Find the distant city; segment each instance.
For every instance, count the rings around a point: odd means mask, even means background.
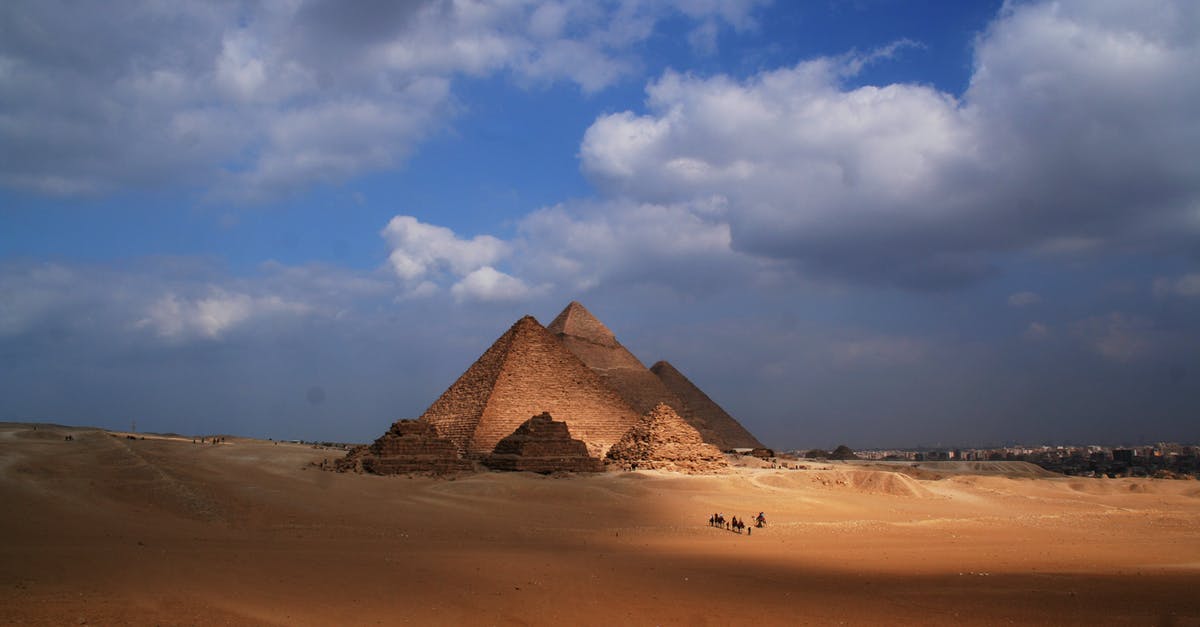
[[[829,453],[818,449],[806,451],[791,451],[792,455],[807,458],[848,459],[848,453],[857,459],[883,461],[1023,461],[1035,464],[1047,470],[1073,476],[1092,477],[1148,477],[1170,479],[1200,479],[1200,445],[1185,445],[1177,443],[1160,442],[1153,445],[1118,447],[1095,445],[1045,445],[1027,446],[1021,445],[980,448],[949,448],[921,447],[909,449],[870,449],[851,452],[843,446]]]

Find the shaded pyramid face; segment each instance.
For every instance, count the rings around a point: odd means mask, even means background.
[[[611,331],[578,302],[571,302],[546,329],[552,333],[575,355],[585,364],[594,371],[636,411],[641,414],[651,410],[660,403],[666,403],[677,408],[683,407],[681,401],[631,353],[619,343]]]
[[[500,440],[513,433],[532,416],[548,412],[568,425],[571,433],[586,444],[590,455],[600,457],[637,421],[637,413],[534,318],[526,315],[501,336],[419,419],[433,425],[439,436],[450,439],[461,453],[469,457],[483,457],[492,452]]]
[[[763,448],[762,444],[735,419],[668,362],[659,360],[650,370],[683,404],[681,414],[687,417],[689,423],[699,431],[705,440],[724,450],[736,448]]]
[[[700,433],[683,419],[669,405],[660,404],[641,417],[625,436],[610,449],[607,456],[609,460],[627,469],[657,469],[688,472],[708,472],[724,468],[729,465],[718,448],[705,442]]]
[[[660,362],[649,370],[616,339],[613,333],[578,302],[571,302],[546,329],[562,341],[564,345],[584,363],[593,370],[634,409],[641,414],[653,410],[660,402],[671,406],[689,424],[697,429],[705,441],[723,450],[735,448],[759,448],[763,445],[731,416],[667,362]]]

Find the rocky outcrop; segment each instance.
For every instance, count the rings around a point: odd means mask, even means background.
[[[691,473],[704,473],[722,470],[729,466],[722,453],[715,447],[704,442],[697,430],[688,424],[668,405],[660,404],[639,419],[630,431],[608,451],[607,460],[618,467],[628,470],[652,469]]]
[[[524,471],[540,473],[567,472],[598,472],[604,469],[601,459],[589,456],[587,447],[582,440],[572,439],[567,423],[553,420],[550,414],[544,412],[531,418],[517,428],[515,432],[501,440],[490,455],[483,460],[484,465],[492,469],[514,471]]]

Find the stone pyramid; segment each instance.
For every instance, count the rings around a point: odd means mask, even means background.
[[[652,469],[698,473],[715,471],[728,467],[728,463],[719,449],[703,440],[699,432],[685,421],[668,405],[660,404],[640,418],[636,425],[610,449],[607,455],[609,460],[627,470]]]
[[[593,370],[637,412],[642,415],[660,403],[667,403],[678,410],[682,410],[682,403],[663,383],[617,340],[612,332],[579,303],[572,301],[546,329],[552,333],[574,354],[585,364]]]
[[[661,403],[669,404],[689,424],[698,430],[705,441],[723,450],[735,448],[761,448],[762,444],[731,416],[667,362],[663,361],[648,369],[616,339],[614,334],[582,305],[573,301],[546,328],[562,341],[564,345],[584,363],[593,370],[635,410],[642,415]]]
[[[637,413],[533,317],[527,316],[517,322],[504,334],[426,410],[419,420],[432,424],[440,437],[449,438],[463,456],[479,459],[493,452],[497,444],[534,415],[549,412],[567,424],[572,434],[585,443],[590,455],[600,458],[638,419]]]
[[[357,447],[349,452],[344,459],[337,461],[336,469],[340,471],[363,471],[378,474],[395,474],[416,472],[442,474],[472,470],[472,464],[460,457],[453,443],[449,440],[438,436],[432,425],[416,420],[402,420],[394,423],[386,433],[369,446]]]
[[[729,450],[735,448],[765,448],[762,444],[735,419],[731,416],[667,361],[658,361],[650,370],[683,404],[681,414],[688,417],[688,422],[701,433],[705,441],[713,444],[723,450]]]
[[[549,413],[543,413],[529,419],[508,436],[499,442],[491,455],[484,459],[483,463],[490,468],[501,470],[537,472],[541,473],[564,472],[601,472],[604,468],[602,460],[589,456],[586,445],[581,440],[573,439],[566,423],[553,420]]]

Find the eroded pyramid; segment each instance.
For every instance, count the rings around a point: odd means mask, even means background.
[[[543,413],[529,419],[508,436],[499,441],[492,454],[483,460],[484,464],[492,469],[543,473],[562,472],[603,472],[603,462],[598,458],[590,456],[584,441],[572,438],[567,423],[553,420],[549,413]]]
[[[659,361],[651,367],[651,371],[677,398],[681,399],[683,406],[679,413],[687,417],[689,423],[699,431],[706,442],[713,444],[723,450],[738,448],[765,448],[759,441],[735,419],[731,416],[679,371],[666,361]]]
[[[433,425],[439,435],[452,441],[460,453],[467,457],[482,458],[492,453],[498,443],[534,415],[547,411],[568,425],[573,436],[583,441],[590,455],[599,458],[637,421],[637,413],[533,317],[527,316],[517,322],[504,334],[426,410],[420,419]]]
[[[431,424],[415,420],[399,420],[393,424],[389,430],[369,446],[357,447],[349,452],[344,459],[337,461],[336,469],[340,471],[354,471],[378,474],[420,473],[444,474],[472,470],[472,463],[461,458],[453,443],[448,438],[440,438]]]
[[[719,449],[703,440],[699,432],[680,417],[669,405],[660,404],[640,418],[636,424],[608,451],[607,460],[627,470],[655,469],[679,472],[699,473],[717,471],[729,466]]]

